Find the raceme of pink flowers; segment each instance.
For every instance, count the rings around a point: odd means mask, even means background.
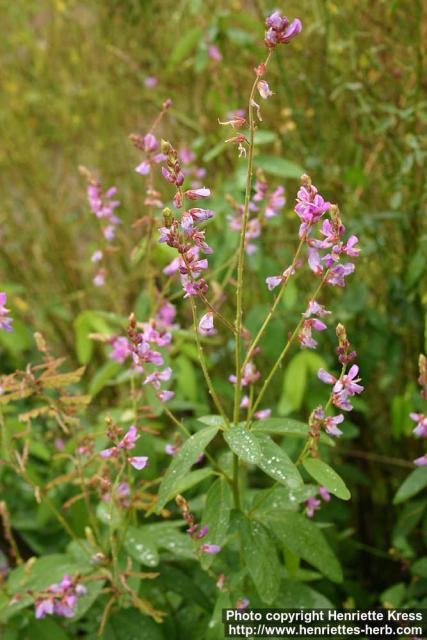
[[[85,595],[87,591],[85,587],[72,579],[69,575],[65,575],[60,583],[50,585],[45,592],[41,593],[35,602],[35,618],[41,619],[48,615],[56,615],[68,618],[72,618],[75,613],[75,608],[77,604],[78,597]]]

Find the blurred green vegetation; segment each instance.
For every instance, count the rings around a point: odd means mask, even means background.
[[[144,186],[134,170],[139,158],[128,139],[128,133],[145,131],[168,96],[174,104],[160,132],[177,147],[191,146],[207,171],[206,185],[214,189],[216,209],[217,253],[231,252],[236,241],[226,229],[227,193],[241,200],[243,162],[237,159],[235,149],[222,144],[227,132],[217,124],[230,110],[244,106],[255,65],[262,59],[263,18],[273,7],[267,2],[184,0],[38,0],[1,1],[3,32],[1,41],[2,75],[1,128],[0,289],[7,291],[16,329],[11,336],[0,335],[6,372],[31,360],[34,330],[42,331],[58,353],[67,354],[71,361],[83,359],[76,350],[76,329],[83,325],[93,332],[97,328],[83,312],[100,310],[126,317],[134,308],[144,310],[142,262],[135,248],[144,244],[143,232],[131,224],[144,214]],[[298,172],[293,165],[270,160],[273,155],[305,169],[326,198],[339,204],[347,229],[359,236],[363,255],[347,289],[333,298],[334,319],[344,322],[359,355],[358,360],[367,390],[355,413],[353,440],[342,443],[341,468],[358,488],[350,513],[335,514],[359,540],[349,557],[353,572],[346,593],[385,589],[402,570],[398,560],[409,550],[396,528],[396,512],[388,506],[394,493],[421,447],[411,436],[410,410],[416,409],[416,365],[419,351],[426,349],[427,266],[426,187],[427,124],[426,71],[427,13],[421,0],[288,0],[285,8],[288,16],[300,16],[305,30],[292,46],[278,51],[268,79],[275,98],[263,106],[263,132],[256,159],[273,183],[284,183],[289,201],[283,221],[264,234],[263,251],[250,265],[256,284],[250,287],[252,309],[246,321],[249,328],[257,326],[271,299],[262,281],[267,274],[279,273],[294,248],[297,226],[292,210]],[[99,230],[88,209],[79,164],[99,171],[105,185],[117,184],[123,221],[106,288],[94,289],[90,256],[97,244]],[[269,397],[279,412],[306,416],[320,392],[313,377],[319,363],[302,354],[291,360]],[[285,334],[284,317],[299,310],[291,294],[264,350],[266,364]],[[196,378],[191,358],[180,360],[182,397],[191,401]],[[319,353],[329,354],[325,365],[333,366],[334,335],[330,331]],[[105,359],[100,348],[90,353],[89,371],[96,374]],[[215,43],[224,58],[219,64],[208,57],[208,43]],[[228,394],[221,364],[214,372],[220,390]],[[99,406],[108,407],[113,396],[109,388],[99,395]],[[155,89],[144,86],[146,76],[159,78]],[[395,556],[386,556],[391,545]]]

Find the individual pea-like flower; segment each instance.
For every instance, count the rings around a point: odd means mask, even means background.
[[[219,49],[216,45],[210,45],[208,48],[208,57],[216,62],[220,62],[222,59],[222,55]]]
[[[348,373],[338,379],[323,369],[324,368],[319,369],[318,374],[319,379],[325,383],[333,385],[332,396],[332,403],[336,406],[346,411],[351,411],[353,407],[349,401],[348,398],[360,393],[364,390],[363,386],[358,384],[361,378],[356,378],[360,368],[356,365],[352,365]]]
[[[306,507],[305,511],[308,518],[313,518],[315,511],[319,509],[321,504],[320,500],[314,497],[311,497],[306,500]]]
[[[235,608],[240,610],[244,610],[248,608],[250,603],[250,600],[246,598],[241,598],[237,600]]]
[[[204,336],[210,336],[215,334],[216,332],[214,325],[214,315],[212,311],[210,311],[201,317],[199,322],[198,329],[199,333]]]
[[[97,250],[92,254],[91,258],[91,262],[95,264],[99,262],[103,259],[103,253],[101,250]]]
[[[423,438],[427,438],[427,417],[422,414],[414,413],[410,413],[411,419],[417,423],[417,426],[413,429],[413,433]]]
[[[328,490],[323,486],[319,486],[319,494],[323,501],[328,502],[331,500],[331,496]]]
[[[195,189],[191,189],[184,192],[185,197],[186,197],[191,200],[195,200],[209,198],[211,194],[211,193],[210,189],[203,187],[201,188]]]
[[[168,381],[172,375],[172,371],[171,367],[168,367],[162,371],[155,371],[147,376],[143,382],[143,384],[150,384],[156,389],[160,389],[161,383],[163,381]]]
[[[10,311],[6,308],[7,298],[7,294],[4,292],[0,292],[0,329],[4,330],[7,332],[12,332],[13,329],[11,325],[13,320],[9,315]]]
[[[270,89],[269,85],[268,84],[265,80],[259,80],[257,84],[257,88],[260,95],[263,99],[267,99],[273,95],[273,93]]]
[[[418,466],[427,466],[427,454],[424,455],[414,460],[414,464]]]
[[[327,310],[325,307],[314,300],[310,300],[306,311],[302,315],[306,318],[313,316],[324,317],[331,314],[331,311]]]
[[[241,387],[247,386],[256,382],[257,382],[260,377],[260,373],[257,369],[255,364],[252,362],[248,362],[245,366],[241,380]],[[237,380],[236,376],[233,374],[229,376],[229,381],[236,385]]]
[[[271,409],[269,408],[265,408],[267,409],[260,410],[255,412],[254,414],[254,418],[258,420],[263,420],[269,418],[271,414]]]
[[[343,432],[339,429],[337,425],[342,423],[344,420],[343,414],[337,414],[339,415],[325,417],[324,422],[325,431],[328,435],[333,437],[337,437],[341,436]]]
[[[315,349],[317,346],[317,342],[312,336],[312,330],[321,331],[325,330],[327,327],[322,321],[316,318],[310,318],[305,320],[304,320],[302,328],[298,335],[298,339],[302,348],[308,348]]]
[[[150,88],[150,89],[155,87],[156,86],[158,81],[156,77],[152,76],[148,76],[144,79],[144,83],[145,87]]]
[[[221,546],[214,544],[205,543],[200,546],[200,550],[201,552],[213,555],[218,554],[221,550]]]
[[[131,465],[133,467],[137,470],[141,470],[145,468],[148,464],[149,460],[147,456],[132,456],[127,458],[128,461]]]
[[[292,265],[283,272],[281,276],[271,276],[266,278],[266,282],[267,286],[270,291],[274,289],[278,286],[283,282],[288,280],[290,276],[295,274],[295,269]]]
[[[100,269],[95,275],[93,279],[93,284],[98,287],[100,287],[104,286],[106,277],[106,270],[104,269]]]

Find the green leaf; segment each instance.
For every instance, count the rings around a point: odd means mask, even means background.
[[[133,526],[129,527],[125,537],[124,546],[129,555],[142,564],[151,567],[157,566],[159,562],[159,558],[156,541],[149,533],[147,533],[144,527],[136,527]]]
[[[307,437],[309,428],[307,424],[290,418],[269,418],[255,422],[251,429],[253,433],[264,433],[287,436],[288,435],[294,436],[306,439]],[[321,433],[319,441],[330,446],[335,446],[335,442],[325,434]]]
[[[110,361],[105,363],[101,368],[97,370],[92,379],[89,388],[89,394],[93,397],[99,393],[106,385],[121,369],[121,365],[117,362]]]
[[[181,560],[185,558],[188,559],[194,559],[194,549],[193,544],[188,535],[180,531],[178,527],[182,527],[182,521],[172,521],[168,522],[162,522],[146,525],[140,529],[155,541],[158,547],[168,551]]]
[[[322,533],[317,526],[303,515],[299,513],[287,512],[280,512],[277,521],[272,513],[268,518],[270,523],[275,534],[284,545],[290,549],[292,553],[299,556],[307,562],[315,567],[323,574],[331,580],[335,582],[341,582],[343,578],[341,567],[338,560],[326,541]]]
[[[94,567],[90,565],[89,560],[79,562],[67,554],[61,554],[50,554],[36,560],[32,565],[29,571],[25,570],[25,566],[21,566],[11,572],[8,577],[7,586],[9,593],[24,592],[30,589],[34,591],[40,591],[45,589],[52,584],[61,581],[65,574],[74,575],[78,573],[86,574],[92,572]]]
[[[324,359],[317,354],[309,351],[299,351],[291,360],[285,370],[283,378],[283,388],[281,397],[279,401],[278,409],[279,415],[284,415],[300,409],[303,403],[305,395],[308,374],[317,372],[319,368],[326,366]]]
[[[267,173],[283,178],[292,178],[299,179],[305,172],[303,168],[292,162],[276,156],[264,155],[259,155],[254,158],[254,162],[255,166],[260,168]]]
[[[31,620],[31,629],[28,634],[24,631],[22,631],[22,640],[69,640],[69,637],[57,622],[49,617],[41,620]]]
[[[204,416],[197,418],[198,421],[209,426],[215,426],[219,428],[223,427],[224,425],[224,419],[219,415],[206,415],[208,416]]]
[[[104,524],[116,528],[120,525],[121,521],[121,513],[115,505],[111,503],[99,502],[96,508],[96,515],[99,520]]]
[[[299,487],[303,484],[302,479],[295,465],[283,449],[268,436],[263,434],[258,434],[256,437],[261,450],[261,455],[257,464],[265,473],[282,484],[292,489]]]
[[[202,28],[197,26],[186,31],[183,35],[176,43],[169,57],[168,67],[168,71],[173,71],[184,59],[188,57],[195,47],[201,41],[203,34]]]
[[[185,398],[193,402],[197,402],[198,396],[197,379],[194,366],[191,360],[187,356],[181,355],[174,360],[174,364],[177,365],[178,369],[176,373],[177,387],[180,394]]]
[[[224,432],[224,438],[233,452],[240,458],[246,462],[253,464],[257,464],[261,456],[261,449],[258,441],[256,437],[246,429],[240,426],[230,427],[228,431]]]
[[[302,583],[292,580],[284,583],[281,589],[280,597],[277,601],[276,605],[282,608],[299,609],[304,608],[325,609],[334,608],[334,604],[322,594]]]
[[[222,546],[226,539],[229,525],[230,513],[232,501],[230,488],[227,482],[223,479],[218,479],[212,485],[209,490],[207,495],[205,508],[203,512],[202,523],[202,527],[209,526],[207,537],[208,542]],[[201,562],[202,566],[205,570],[212,564],[214,557],[209,554],[203,554]]]
[[[110,328],[103,318],[95,312],[90,310],[86,310],[79,314],[74,321],[74,327],[76,343],[76,353],[80,364],[87,364],[90,360],[93,352],[94,344],[93,340],[89,336],[90,333],[95,332],[105,334],[110,334]]]
[[[241,523],[242,542],[245,561],[250,575],[254,583],[259,596],[266,604],[272,604],[276,598],[280,585],[280,579],[281,568],[274,543],[268,531],[261,523],[244,518]]]
[[[393,503],[398,504],[410,498],[418,493],[427,486],[427,467],[419,468],[410,473],[398,490],[394,498]]]
[[[219,426],[211,426],[203,429],[190,437],[184,444],[171,463],[160,485],[157,500],[157,512],[159,512],[167,503],[175,485],[183,479],[189,471],[192,465],[196,462],[200,455],[218,432]]]
[[[425,556],[416,561],[412,566],[411,569],[412,574],[423,578],[427,578],[427,556]]]
[[[327,464],[321,460],[313,458],[309,458],[304,461],[304,467],[311,477],[315,479],[319,484],[324,486],[330,492],[342,500],[348,500],[351,496],[350,492],[341,477]]]
[[[125,610],[120,611],[110,617],[105,632],[102,637],[102,640],[139,640],[143,638],[143,640],[166,640],[162,630],[162,625],[158,624],[151,619],[135,609],[130,608]]]

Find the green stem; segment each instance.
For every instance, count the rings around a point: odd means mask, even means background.
[[[249,141],[248,162],[246,179],[244,209],[243,214],[238,256],[238,266],[236,296],[236,309],[235,326],[236,330],[235,351],[235,363],[236,377],[234,403],[233,422],[237,424],[239,416],[239,411],[241,391],[241,380],[242,376],[241,369],[241,334],[243,310],[242,306],[243,296],[244,264],[246,231],[249,215],[249,205],[251,193],[251,189],[253,166],[254,138],[255,128],[253,106],[253,102],[254,96],[259,79],[258,75],[254,82],[250,93],[248,106],[249,122]],[[264,63],[266,68],[272,54],[270,50]]]

